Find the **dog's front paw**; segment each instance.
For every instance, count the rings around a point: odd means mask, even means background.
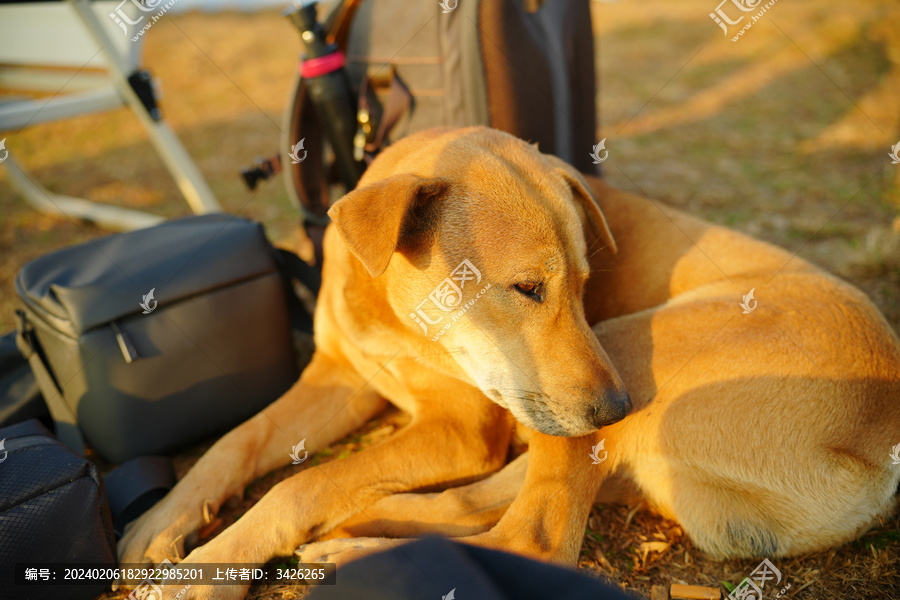
[[[184,579],[178,580],[159,575],[157,580],[145,580],[135,586],[133,582],[125,582],[125,588],[129,589],[135,587],[128,598],[152,598],[156,600],[241,600],[245,598],[250,587],[249,583],[245,584],[233,584],[209,585],[210,580],[215,578],[212,573],[208,571],[209,566],[191,559],[193,552],[189,558],[178,563],[174,568],[186,573],[190,572],[196,573],[203,569],[202,579],[198,580],[186,575]],[[160,568],[158,572],[165,572],[165,568]]]
[[[302,563],[315,563],[330,562],[340,566],[373,553],[395,547],[408,540],[381,538],[341,538],[307,544],[298,549],[295,553]]]
[[[124,535],[117,545],[117,552],[120,564],[134,564],[151,562],[156,565],[161,564],[167,559],[176,563],[184,554],[185,538],[203,525],[204,521],[202,507],[198,505],[190,510],[170,494],[141,516],[126,527]]]
[[[574,565],[577,559],[577,549],[573,549],[563,545],[557,546],[552,543],[538,543],[539,537],[526,530],[526,527],[503,528],[496,526],[487,532],[471,536],[455,538],[458,542],[525,556],[541,561],[570,566]],[[579,543],[576,548],[581,548]]]
[[[210,585],[190,585],[191,581],[183,581],[176,585],[169,585],[164,588],[163,600],[241,600],[245,598],[250,587],[249,583]],[[224,565],[235,562],[223,559],[228,553],[222,554],[222,548],[218,548],[217,539],[195,549],[182,561],[175,566],[184,573],[203,570],[205,581],[215,579],[218,575],[212,573],[210,565]]]

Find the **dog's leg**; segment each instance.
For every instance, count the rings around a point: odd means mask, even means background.
[[[504,411],[473,390],[468,396],[456,389],[453,403],[437,402],[398,434],[378,445],[342,460],[330,462],[297,474],[273,487],[257,504],[217,537],[195,550],[182,562],[186,565],[204,563],[262,563],[276,556],[291,555],[299,545],[325,532],[382,497],[397,492],[469,482],[499,467],[504,461],[512,426],[503,419]],[[243,590],[191,590],[192,598],[242,598]]]
[[[449,537],[465,537],[487,532],[496,525],[515,499],[525,480],[528,456],[526,452],[495,474],[475,483],[449,489],[439,493],[407,493],[391,495],[380,500],[364,511],[347,520],[322,539],[330,541],[336,539],[368,537],[410,538],[433,534]],[[606,478],[594,501],[600,504],[636,505],[646,500],[628,477],[612,475]]]
[[[289,451],[303,438],[310,453],[323,448],[360,426],[382,409],[387,403],[365,385],[365,381],[349,369],[324,354],[317,352],[297,383],[280,399],[224,436],[210,448],[164,499],[128,527],[117,548],[121,563],[139,563],[149,560],[156,564],[183,556],[185,538],[204,524],[204,513],[214,514],[226,499],[242,491],[245,485],[255,478],[291,461]]]
[[[527,451],[496,473],[475,483],[448,489],[438,493],[408,493],[396,494],[383,498],[337,527],[325,539],[356,537],[378,537],[407,538],[430,534],[437,534],[449,537],[471,536],[487,531],[498,522],[517,495],[525,479],[528,457]]]
[[[575,438],[555,437],[533,432],[529,445],[529,457],[527,471],[521,490],[495,527],[485,533],[465,538],[461,541],[510,551],[557,563],[572,564],[577,560],[589,511],[599,487],[607,473],[607,463],[593,464],[590,455],[597,434]]]
[[[385,550],[406,542],[409,538],[430,534],[437,534],[449,537],[470,536],[486,532],[496,525],[516,497],[525,479],[528,456],[526,452],[496,473],[475,483],[452,488],[439,493],[401,493],[384,497],[344,522],[320,541],[303,546],[299,554],[301,561],[309,563],[330,562],[342,565],[374,552]]]

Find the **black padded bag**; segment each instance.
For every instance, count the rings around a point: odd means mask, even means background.
[[[16,563],[101,563],[112,565],[116,563],[115,541],[112,522],[103,484],[96,467],[52,437],[38,421],[32,420],[0,429],[4,450],[0,450],[0,570],[0,596],[5,600],[89,600],[108,590],[111,582],[76,586],[15,585],[14,568]]]
[[[23,357],[16,344],[16,331],[0,336],[0,427],[14,424],[34,418],[46,419],[46,423],[50,424],[49,412],[44,402],[36,381],[28,363]]]
[[[227,430],[253,415],[282,394],[298,377],[288,306],[288,289],[279,267],[280,255],[272,248],[259,224],[221,213],[184,218],[141,230],[109,236],[43,256],[25,265],[16,276],[16,289],[25,307],[19,313],[19,347],[27,357],[53,417],[59,439],[78,451],[83,450],[82,437],[105,459],[118,464],[140,455],[170,453]],[[154,309],[146,315],[141,303],[152,288],[155,298],[145,304]]]
[[[314,586],[307,600],[344,600],[362,598],[369,600],[413,600],[447,598],[490,600],[542,600],[558,598],[568,600],[627,600],[635,598],[586,573],[506,552],[474,546],[438,537],[425,537],[388,550],[367,556],[342,567],[339,585]]]

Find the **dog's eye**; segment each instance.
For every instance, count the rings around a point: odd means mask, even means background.
[[[541,285],[534,283],[519,283],[514,286],[516,290],[522,294],[539,302],[543,299],[540,292]]]

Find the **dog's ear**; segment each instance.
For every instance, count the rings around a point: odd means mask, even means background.
[[[425,179],[412,175],[404,174],[394,176],[353,191],[343,197],[330,208],[329,214],[345,244],[363,265],[372,277],[377,277],[385,271],[395,250],[409,251],[422,246],[432,237],[436,220],[435,202],[449,189],[449,182],[441,179]]]
[[[543,155],[550,161],[571,187],[575,199],[583,213],[584,218],[594,237],[602,239],[613,253],[617,253],[617,246],[604,215],[601,210],[584,177],[572,166],[555,156],[548,154]]]

